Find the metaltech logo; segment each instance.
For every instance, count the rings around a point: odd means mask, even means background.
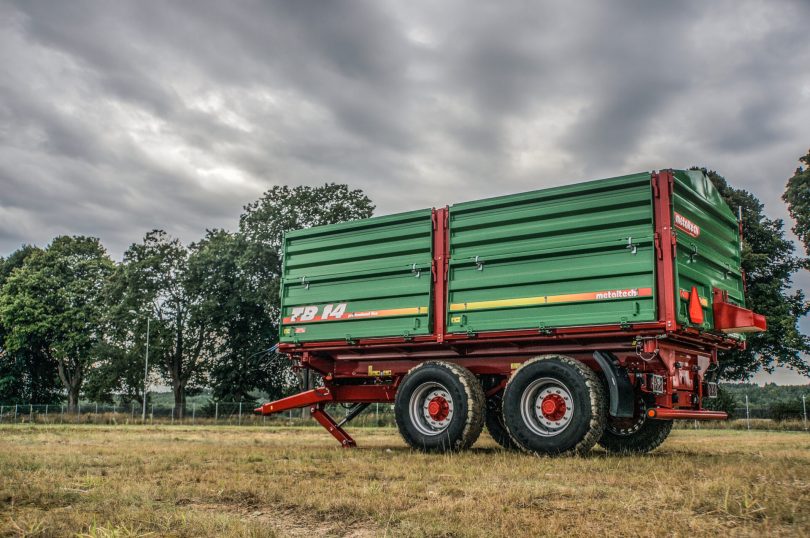
[[[696,238],[700,235],[700,227],[696,224],[691,221],[687,218],[677,212],[674,213],[675,226],[685,232],[689,235]]]
[[[595,293],[595,299],[600,300],[608,299],[627,298],[637,297],[640,295],[638,287],[631,289],[623,289],[609,290]]]

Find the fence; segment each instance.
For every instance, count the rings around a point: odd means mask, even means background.
[[[212,402],[204,404],[188,403],[184,418],[177,418],[174,406],[151,404],[147,406],[146,420],[143,419],[143,409],[141,404],[134,403],[126,406],[89,403],[81,403],[74,412],[69,411],[66,404],[0,404],[0,424],[7,423],[68,424],[72,423],[115,424],[203,424],[236,425],[288,424],[295,425],[303,423],[311,424],[308,409],[297,409],[269,416],[262,416],[254,413],[254,404],[247,402]],[[385,426],[394,424],[393,407],[387,404],[373,404],[351,422],[353,426]],[[340,405],[327,406],[329,413],[337,419],[344,418],[348,409]]]
[[[297,409],[265,417],[253,413],[253,404],[246,402],[210,402],[203,404],[191,403],[186,406],[185,416],[181,419],[176,417],[175,406],[149,404],[144,422],[141,404],[134,403],[125,406],[82,403],[71,413],[65,404],[0,404],[0,423],[45,423],[158,424],[197,424],[252,425],[287,423],[291,424],[310,423],[308,409]],[[779,402],[769,407],[743,406],[729,411],[730,419],[745,420],[767,419],[781,421],[785,420],[802,421],[804,428],[808,430],[807,398],[804,396],[796,402]],[[392,405],[388,404],[373,404],[352,421],[352,426],[389,426],[395,424]],[[327,410],[338,420],[345,417],[347,408],[341,405],[330,405]]]

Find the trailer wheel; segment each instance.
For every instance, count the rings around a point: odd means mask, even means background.
[[[568,357],[552,355],[535,358],[525,362],[513,374],[504,390],[503,412],[505,424],[512,440],[525,451],[537,454],[558,455],[584,454],[590,450],[603,435],[607,413],[607,401],[602,383],[595,372],[580,362]]]
[[[610,417],[607,422],[606,427],[599,444],[609,452],[620,454],[638,454],[650,452],[662,444],[671,432],[673,425],[673,420],[658,420],[648,419],[646,415],[647,408],[643,399],[639,398],[634,418],[622,419]]]
[[[439,361],[427,361],[413,368],[404,378],[397,391],[395,402],[395,417],[400,434],[410,447],[427,452],[457,451],[468,448],[477,440],[483,428],[485,409],[485,397],[479,381],[469,370],[456,364]]]
[[[499,445],[505,449],[512,450],[519,448],[511,438],[504,422],[502,409],[503,393],[501,392],[488,398],[486,404],[486,410],[485,423],[487,430],[490,435]]]

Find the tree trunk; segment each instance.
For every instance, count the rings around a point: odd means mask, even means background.
[[[174,419],[181,420],[184,416],[186,401],[185,385],[177,384],[173,387],[174,401]]]
[[[72,414],[76,414],[78,410],[78,403],[79,395],[77,390],[72,390],[74,389],[68,386],[68,413]]]
[[[77,364],[75,368],[71,369],[66,359],[59,358],[57,361],[58,367],[58,375],[62,383],[68,394],[68,412],[75,414],[78,410],[78,405],[81,386],[83,379],[83,373],[80,364]]]

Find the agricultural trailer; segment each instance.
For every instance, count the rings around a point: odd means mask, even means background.
[[[611,452],[648,452],[664,442],[675,419],[713,420],[727,418],[726,413],[704,409],[706,400],[717,396],[718,350],[744,349],[746,333],[766,330],[766,318],[745,308],[740,221],[701,171],[664,170],[637,174],[289,232],[284,239],[279,351],[288,355],[297,368],[320,374],[322,385],[256,408],[265,415],[308,406],[312,416],[345,447],[356,446],[344,425],[372,403],[393,403],[397,427],[408,446],[425,451],[452,451],[470,448],[485,426],[499,445],[539,454],[582,454],[598,443]],[[327,413],[327,404],[342,403],[349,409],[340,423]]]

